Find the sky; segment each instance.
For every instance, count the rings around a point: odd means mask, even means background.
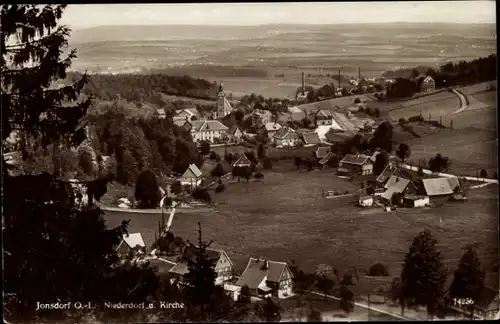
[[[496,23],[495,6],[495,1],[405,1],[403,2],[340,2],[330,3],[326,2],[246,3],[140,4],[69,4],[60,22],[67,25],[74,29],[114,25],[251,25],[274,24],[320,24],[401,22],[470,23]]]

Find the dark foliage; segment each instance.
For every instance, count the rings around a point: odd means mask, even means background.
[[[262,163],[263,164],[263,168],[268,170],[271,169],[272,169],[272,163],[271,159],[267,158],[265,158]]]
[[[389,157],[387,153],[388,152],[382,152],[376,156],[375,161],[373,167],[373,173],[376,174],[380,174],[384,169],[387,165],[389,161]]]
[[[136,182],[135,191],[135,197],[139,204],[139,208],[155,208],[158,204],[161,198],[161,193],[159,187],[158,181],[156,175],[150,170],[144,170],[139,176]]]
[[[410,148],[407,144],[401,143],[399,146],[397,152],[396,150],[396,154],[401,160],[405,161],[410,156],[411,152]]]
[[[429,159],[429,169],[434,172],[440,172],[444,170],[447,170],[450,164],[448,157],[444,157],[440,154],[437,154],[436,156]]]
[[[469,298],[476,302],[479,302],[484,288],[484,272],[481,268],[481,263],[475,250],[471,248],[468,248],[460,260],[457,270],[455,271],[454,278],[449,291],[450,297],[455,298]]]
[[[388,267],[385,265],[381,263],[376,263],[370,267],[368,274],[370,276],[389,276],[389,274]]]
[[[340,307],[344,312],[348,313],[352,312],[352,311],[354,307],[354,294],[347,286],[343,285],[340,288]]]

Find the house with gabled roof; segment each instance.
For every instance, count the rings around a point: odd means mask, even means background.
[[[280,147],[281,146],[295,146],[300,142],[300,138],[296,131],[287,126],[278,130],[275,134],[272,139],[276,146]]]
[[[232,270],[233,264],[228,255],[222,250],[207,248],[206,253],[208,258],[213,261],[215,271],[217,275],[215,283],[217,285],[221,285],[232,277]],[[180,261],[173,266],[169,271],[172,282],[182,283],[187,273],[189,273],[189,260],[194,261],[196,257],[196,254],[199,248],[195,246],[187,246],[184,250]]]
[[[327,165],[329,165],[330,162],[334,162],[332,161],[337,158],[337,156],[336,154],[332,152],[328,152],[326,156],[325,156],[317,162],[323,167]]]
[[[343,174],[350,174],[369,175],[373,173],[373,163],[368,155],[360,154],[355,155],[353,154],[347,154],[339,163],[339,167],[336,173]]]
[[[307,132],[301,134],[302,140],[304,143],[304,145],[313,146],[321,143],[321,141],[318,134],[315,132]]]
[[[422,185],[419,189],[419,194],[424,194],[430,197],[431,201],[435,201],[439,200],[440,201],[447,200],[453,195],[454,191],[452,187],[455,183],[454,179],[443,177],[438,178],[432,178],[422,179]]]
[[[253,123],[259,127],[268,123],[272,123],[272,113],[268,110],[255,109],[252,113]]]
[[[266,131],[267,131],[268,138],[272,139],[273,137],[279,129],[283,128],[282,127],[279,123],[273,122],[269,122],[271,123],[266,123],[264,126]]]
[[[161,119],[165,119],[166,117],[166,113],[164,108],[160,108],[155,110],[155,114],[157,117],[157,118]]]
[[[429,75],[425,77],[421,83],[420,88],[421,88],[421,92],[425,92],[434,91],[435,89],[435,80]]]
[[[195,164],[190,164],[189,166],[184,173],[178,180],[183,185],[188,185],[192,187],[192,188],[196,187],[200,185],[202,180],[202,173],[199,169]]]
[[[127,234],[123,234],[121,242],[118,245],[115,250],[119,257],[125,257],[133,253],[133,254],[140,253],[145,253],[146,246],[142,237],[141,233],[129,233]]]
[[[332,125],[333,121],[333,116],[332,112],[328,109],[319,109],[314,115],[314,119],[316,126],[328,125]]]
[[[234,125],[229,129],[228,133],[233,140],[239,141],[242,137],[244,134],[242,130],[236,125]]]
[[[194,119],[201,119],[201,115],[197,108],[183,108],[185,109],[180,109],[176,110],[173,120],[185,120],[192,121],[194,116]]]
[[[191,134],[194,141],[209,141],[213,143],[216,139],[221,140],[226,137],[227,137],[229,128],[217,120],[197,120],[191,122],[192,127],[191,130]]]
[[[244,153],[241,153],[237,160],[232,164],[232,167],[250,167],[252,163]]]
[[[246,267],[235,285],[241,287],[247,286],[249,289],[252,296],[259,297],[264,297],[277,296],[278,298],[282,298],[292,294],[293,284],[293,275],[288,265],[284,262],[271,261],[261,258],[250,258]]]
[[[388,201],[391,201],[393,195],[396,193],[403,195],[409,195],[417,193],[417,189],[413,183],[409,180],[402,177],[395,176],[391,176],[384,187],[387,190],[380,197]]]
[[[403,178],[404,176],[398,167],[393,164],[389,163],[380,174],[376,179],[376,182],[380,185],[385,185],[385,183],[392,177],[390,176],[395,176]]]
[[[325,146],[319,146],[314,152],[316,158],[319,159],[319,160],[324,158],[327,154],[331,152],[331,147]]]
[[[179,119],[173,121],[174,125],[175,125],[188,131],[190,131],[192,127],[191,122],[187,120]]]

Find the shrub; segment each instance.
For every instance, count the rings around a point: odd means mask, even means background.
[[[345,192],[344,190],[344,194],[349,194],[349,191],[347,189]]]
[[[389,272],[387,266],[381,263],[376,263],[370,267],[368,274],[370,276],[389,276]]]
[[[425,121],[423,117],[424,116],[418,115],[417,116],[413,116],[408,119],[409,122],[423,122]]]
[[[258,179],[262,179],[264,176],[261,172],[257,172],[254,176],[254,178]]]
[[[210,156],[209,155],[210,160],[216,160],[217,158],[217,154],[213,151],[211,151]]]
[[[406,124],[406,122],[407,122],[405,118],[401,118],[398,120],[399,124]]]
[[[354,102],[355,104],[360,103],[361,103],[361,102],[360,98],[356,97],[354,100]]]

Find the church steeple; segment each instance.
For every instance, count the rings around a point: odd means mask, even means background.
[[[219,92],[223,92],[223,83],[221,80],[219,87]]]

